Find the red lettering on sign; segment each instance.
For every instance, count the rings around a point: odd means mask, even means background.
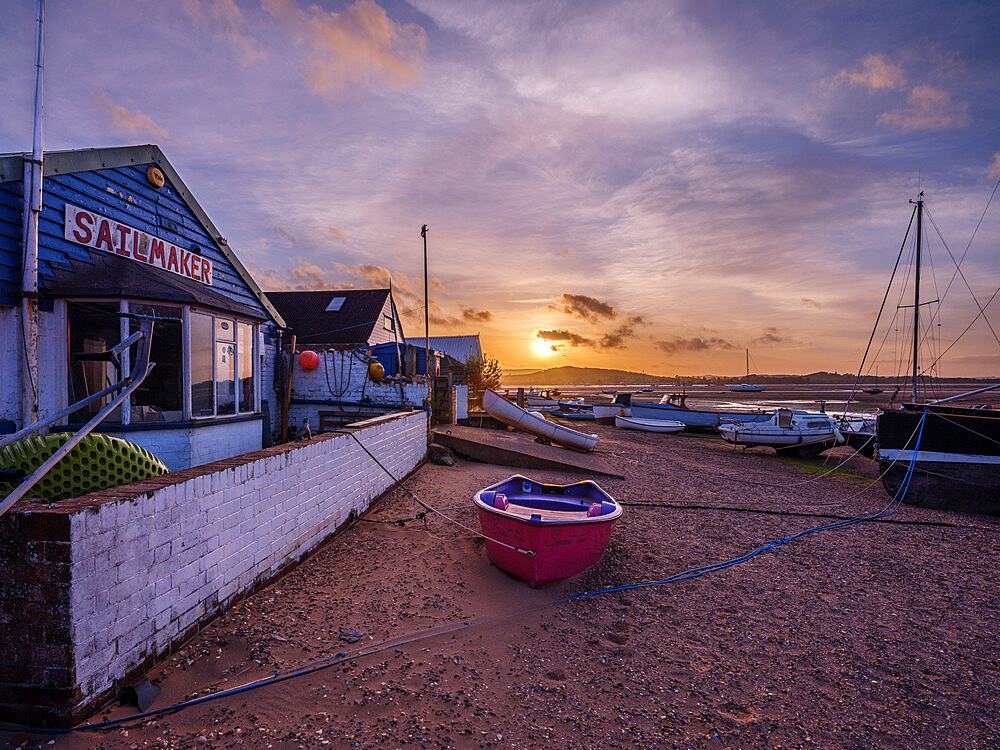
[[[127,257],[131,257],[127,245],[127,236],[132,231],[130,227],[118,223],[116,226],[119,236],[120,241],[118,246],[116,249],[117,254]]]
[[[151,238],[151,241],[149,257],[149,263],[152,264],[157,265],[162,268],[166,268],[165,251],[164,241],[156,238]]]
[[[93,238],[93,234],[92,230],[94,219],[91,215],[83,211],[78,211],[75,216],[75,221],[78,228],[73,231],[73,235],[77,242],[84,244],[89,244]]]
[[[180,273],[188,277],[191,277],[191,272],[190,259],[193,253],[187,252],[182,248],[179,249],[180,255]]]
[[[102,219],[98,231],[98,236],[95,245],[96,249],[102,249],[102,244],[106,244],[108,252],[114,252],[113,242],[110,227],[110,222],[106,219]]]
[[[193,253],[190,256],[191,274],[191,278],[196,279],[196,280],[200,278],[201,272],[200,268],[201,258]]]
[[[141,261],[146,262],[145,249],[147,242],[142,232],[137,230],[133,232],[133,238],[132,253],[133,257]]]
[[[203,282],[207,284],[211,285],[212,281],[212,265],[211,261],[203,259],[202,262],[202,270],[201,277]]]
[[[166,266],[167,270],[172,270],[178,273],[179,269],[177,255],[177,250],[176,246],[172,245],[170,247],[169,259]]]

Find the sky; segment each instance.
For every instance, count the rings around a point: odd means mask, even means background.
[[[411,2],[268,0],[49,0],[46,6],[45,148],[54,149],[157,143],[265,290],[385,286],[391,278],[407,336],[423,336],[423,223],[427,229],[432,336],[480,332],[485,351],[508,368],[580,366],[628,369],[664,375],[741,374],[748,348],[754,373],[856,372],[901,246],[918,192],[924,190],[928,212],[922,299],[944,301],[922,308],[922,363],[944,376],[1000,376],[1000,299],[986,304],[1000,286],[1000,196],[981,218],[1000,175],[1000,16],[993,2],[756,2],[415,0]],[[34,2],[10,0],[0,6],[0,152],[31,150]],[[865,370],[888,377],[904,369],[912,316],[899,272]]]

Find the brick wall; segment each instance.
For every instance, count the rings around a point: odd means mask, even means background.
[[[123,438],[147,449],[174,471],[180,470],[261,449],[262,439],[261,418],[228,422],[208,422],[191,427],[118,431],[102,430],[105,434]]]
[[[0,520],[0,567],[13,573],[0,584],[0,628],[7,637],[0,649],[0,718],[20,722],[76,722],[114,694],[121,684],[135,679],[217,614],[309,553],[393,483],[348,435],[332,433],[310,441],[283,445],[98,493],[47,505],[24,500]],[[424,412],[407,412],[361,422],[352,431],[399,478],[419,464],[426,452],[427,418]]]

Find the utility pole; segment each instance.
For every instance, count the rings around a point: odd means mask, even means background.
[[[25,359],[22,377],[22,428],[38,422],[38,225],[42,199],[43,152],[42,131],[43,97],[43,34],[44,0],[36,0],[36,13],[34,108],[33,139],[31,158],[24,161],[24,194],[23,205],[24,227],[22,237],[23,242],[21,326]]]
[[[425,223],[421,229],[421,235],[423,239],[424,280],[425,294],[425,376],[430,383],[430,375],[429,358],[430,354],[429,345],[429,307],[428,284],[427,238],[427,233],[428,229]]]

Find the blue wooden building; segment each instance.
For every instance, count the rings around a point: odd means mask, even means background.
[[[0,154],[0,421],[24,425],[26,388],[35,393],[42,419],[97,391],[116,379],[110,364],[85,357],[109,349],[137,327],[136,315],[156,317],[150,358],[157,366],[138,389],[101,426],[101,431],[125,438],[149,449],[175,470],[259,449],[272,432],[274,362],[283,321],[157,146],[142,146],[45,153],[38,255],[39,316],[38,383],[26,382],[25,347],[20,323],[24,154]],[[84,422],[102,407],[100,400],[68,417],[68,427]]]

